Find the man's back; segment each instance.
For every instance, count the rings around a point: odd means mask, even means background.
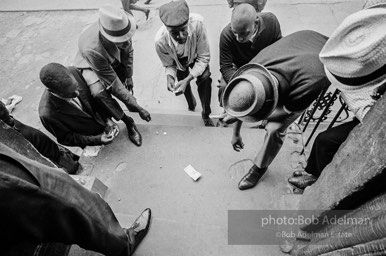
[[[280,94],[279,101],[291,111],[301,111],[307,108],[311,102],[315,99],[322,89],[330,84],[326,76],[323,65],[319,59],[319,54],[328,38],[325,36],[314,31],[299,31],[285,37],[273,44],[262,50],[256,57],[251,60],[251,63],[258,63],[266,67],[279,81],[279,92]]]

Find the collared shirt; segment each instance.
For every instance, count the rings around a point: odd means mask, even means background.
[[[255,38],[257,35],[260,29],[260,24],[259,24],[254,33],[249,39],[248,41],[252,43],[254,42]]]
[[[357,119],[363,124],[363,119],[368,112],[375,103],[379,98],[385,92],[386,88],[386,80],[381,86],[369,90],[349,91],[341,91],[341,95],[348,107],[354,114]],[[333,84],[331,84],[339,89],[339,86]]]
[[[61,99],[73,105],[84,112],[86,113],[84,114],[89,114],[85,111],[84,111],[83,107],[78,97],[72,98],[65,98],[58,95],[52,92],[49,92],[56,97]]]
[[[195,78],[201,75],[205,70],[209,64],[210,56],[209,44],[205,27],[203,23],[203,17],[198,14],[191,13],[190,15],[188,27],[188,37],[183,50],[183,55],[188,58],[187,66],[180,63],[178,53],[181,54],[182,50],[181,46],[176,46],[173,41],[174,41],[164,25],[158,31],[155,37],[155,45],[156,51],[165,69],[166,75],[170,75],[176,77],[177,70],[185,71],[190,64],[194,64],[189,73]]]

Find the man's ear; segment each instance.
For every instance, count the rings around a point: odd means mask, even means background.
[[[259,17],[256,17],[255,21],[254,22],[256,27],[259,27],[259,23],[260,23]]]

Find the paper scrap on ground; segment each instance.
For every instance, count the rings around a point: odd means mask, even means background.
[[[194,169],[191,165],[188,165],[188,166],[184,168],[184,171],[195,181],[197,181],[201,176],[201,174]]]
[[[97,156],[99,152],[100,152],[103,147],[103,145],[101,146],[87,146],[83,151],[83,156],[88,157],[93,157]]]
[[[11,113],[17,104],[22,101],[23,98],[22,97],[17,95],[12,95],[14,96],[10,96],[8,99],[4,99],[0,100],[6,105],[7,110]]]

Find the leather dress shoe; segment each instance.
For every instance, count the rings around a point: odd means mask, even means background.
[[[135,124],[130,125],[132,126],[127,126],[129,139],[137,146],[141,146],[142,144],[142,137],[137,128]]]
[[[151,210],[147,207],[141,214],[134,222],[130,228],[126,229],[126,233],[129,239],[129,251],[128,255],[132,255],[138,246],[147,234],[150,227],[151,219]]]
[[[253,165],[249,171],[240,181],[238,185],[238,188],[241,190],[245,190],[251,188],[252,188],[257,185],[258,182],[265,173],[267,170],[267,168],[260,168],[255,165]]]
[[[204,125],[207,127],[214,127],[214,124],[211,118],[207,117],[209,118],[203,118]]]
[[[308,174],[306,175],[305,175],[297,177],[290,177],[288,180],[289,183],[296,188],[304,190],[307,187],[311,185],[316,182],[317,178],[315,176]]]

